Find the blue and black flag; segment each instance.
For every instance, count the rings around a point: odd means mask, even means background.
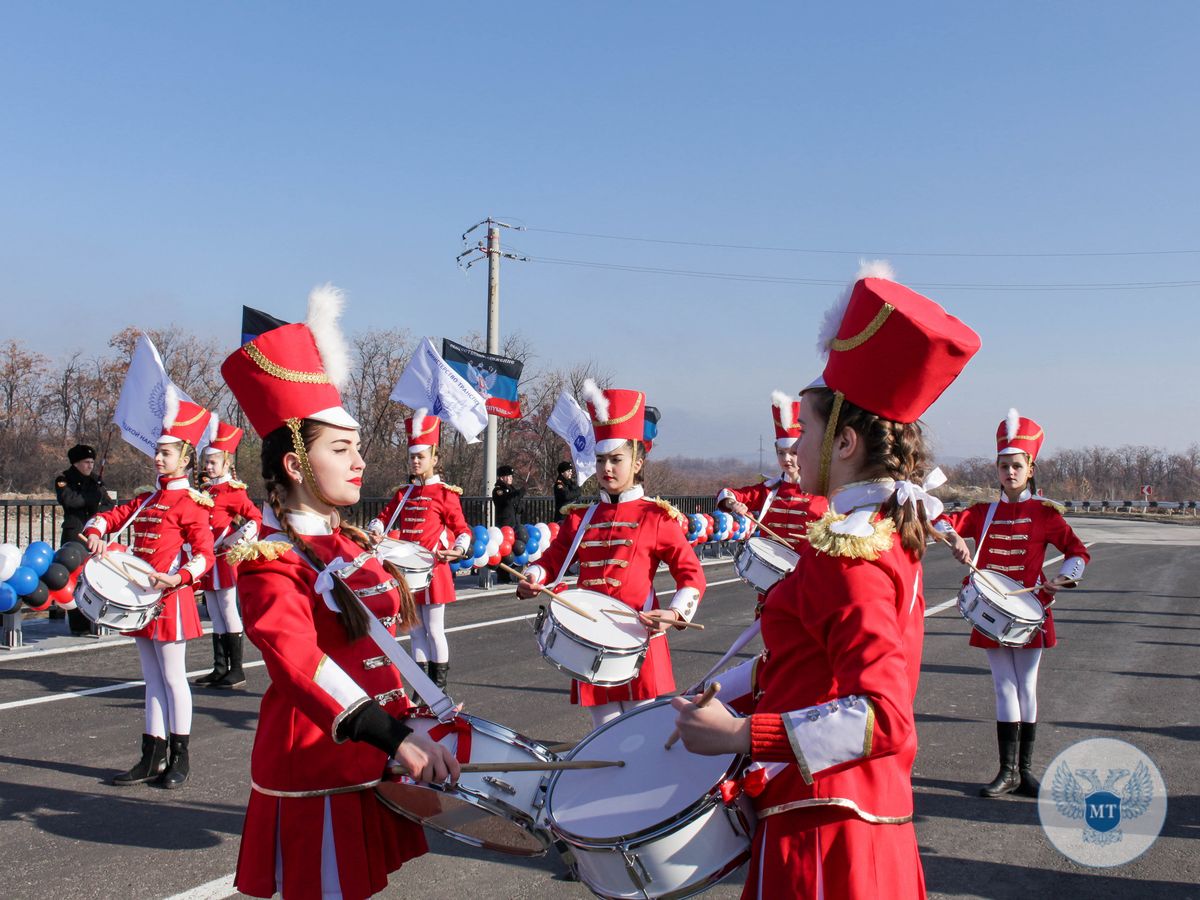
[[[446,363],[459,374],[464,377],[475,390],[485,398],[488,412],[498,417],[516,419],[522,416],[517,386],[523,367],[522,363],[505,357],[481,352],[444,338],[442,356]]]
[[[243,345],[253,340],[262,334],[289,323],[256,309],[243,305],[243,310],[241,330],[241,344]]]

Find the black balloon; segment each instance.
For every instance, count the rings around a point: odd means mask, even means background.
[[[51,564],[41,578],[41,580],[50,591],[55,591],[63,587],[68,583],[71,573],[67,566],[57,562]]]
[[[86,560],[86,548],[77,541],[68,541],[59,548],[55,555],[55,562],[62,564],[71,574],[79,569]]]
[[[46,602],[49,594],[49,590],[44,582],[39,579],[35,588],[31,593],[26,595],[21,598],[24,602],[30,606],[36,607],[40,606]]]
[[[519,556],[526,551],[526,542],[522,540],[514,540],[512,547],[512,554],[515,556]]]

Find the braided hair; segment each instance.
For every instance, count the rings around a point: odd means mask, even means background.
[[[285,425],[266,436],[262,444],[262,474],[268,494],[268,502],[280,525],[295,550],[318,571],[325,569],[325,565],[291,524],[287,512],[286,502],[292,485],[283,464],[283,457],[293,449],[291,429]],[[353,641],[367,635],[369,627],[369,615],[351,589],[341,579],[334,577],[332,595],[348,640]],[[402,574],[390,563],[383,563],[384,567],[397,582],[401,600],[397,624],[404,630],[410,630],[418,619],[412,595]],[[321,423],[306,419],[301,423],[300,435],[306,450],[312,445],[324,427]],[[373,554],[373,548],[366,534],[357,528],[342,524],[340,531],[365,550]]]
[[[888,477],[896,480],[921,481],[929,469],[929,452],[921,425],[917,423],[902,423],[887,419],[844,400],[838,418],[838,428],[850,428],[857,433],[865,448],[863,477]],[[933,533],[926,520],[923,502],[899,505],[894,496],[881,506],[881,514],[893,519],[903,547],[919,559],[923,558],[927,540]],[[835,393],[826,387],[805,392],[805,399],[820,418],[827,422],[834,406]]]

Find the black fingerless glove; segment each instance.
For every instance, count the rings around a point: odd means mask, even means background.
[[[402,721],[392,717],[376,701],[371,700],[341,722],[338,729],[338,736],[348,740],[367,743],[385,753],[390,757],[394,757],[400,744],[413,731]]]

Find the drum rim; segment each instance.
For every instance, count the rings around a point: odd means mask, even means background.
[[[990,608],[999,612],[1016,622],[1028,625],[1036,626],[1045,622],[1046,616],[1046,608],[1041,606],[1041,616],[1036,618],[1024,616],[1013,612],[999,605],[985,592],[981,590],[974,584],[972,579],[959,591],[959,599],[969,590],[973,591],[977,598],[977,603],[982,602]],[[1031,602],[1040,606],[1034,599]]]
[[[641,666],[636,668],[632,675],[620,681],[610,681],[588,680],[580,673],[566,667],[558,661],[547,654],[546,649],[541,642],[541,631],[538,635],[539,648],[543,659],[561,672],[582,683],[600,687],[615,687],[627,684],[636,678]]]
[[[581,643],[594,649],[610,651],[617,655],[632,655],[638,653],[645,653],[648,649],[650,637],[648,630],[644,639],[638,646],[631,648],[613,648],[608,645],[596,643],[580,636],[568,628],[567,624],[554,615],[554,604],[552,600],[546,605],[547,613],[547,621],[552,621],[558,624],[562,630]],[[598,592],[587,592],[594,593],[605,598],[622,607],[632,609],[619,601]],[[623,634],[627,633],[617,628]]]
[[[149,602],[135,606],[131,606],[119,600],[110,599],[86,583],[83,579],[79,579],[72,595],[77,603],[81,593],[86,599],[95,598],[99,605],[103,605],[131,612],[141,612],[163,603],[163,596],[161,591]]]
[[[779,541],[759,535],[754,535],[746,539],[742,546],[751,549],[753,542],[757,541],[780,548],[794,555],[796,559],[792,569],[783,570],[783,574],[787,574],[791,572],[800,561],[800,554],[783,542]],[[750,550],[751,554],[757,559],[772,568],[776,568],[769,561],[765,560]]]
[[[565,770],[554,771],[547,783],[545,805],[546,822],[551,831],[572,843],[606,849],[619,845],[630,847],[639,846],[663,834],[669,834],[674,829],[668,826],[691,822],[709,805],[728,806],[719,796],[721,784],[745,767],[746,759],[745,754],[733,754],[733,758],[722,777],[695,801],[676,814],[670,822],[659,821],[645,828],[622,835],[601,838],[579,835],[557,822],[552,809],[553,792]],[[570,761],[593,739],[625,719],[670,704],[672,698],[666,698],[634,709],[592,731],[569,752],[561,758]]]

